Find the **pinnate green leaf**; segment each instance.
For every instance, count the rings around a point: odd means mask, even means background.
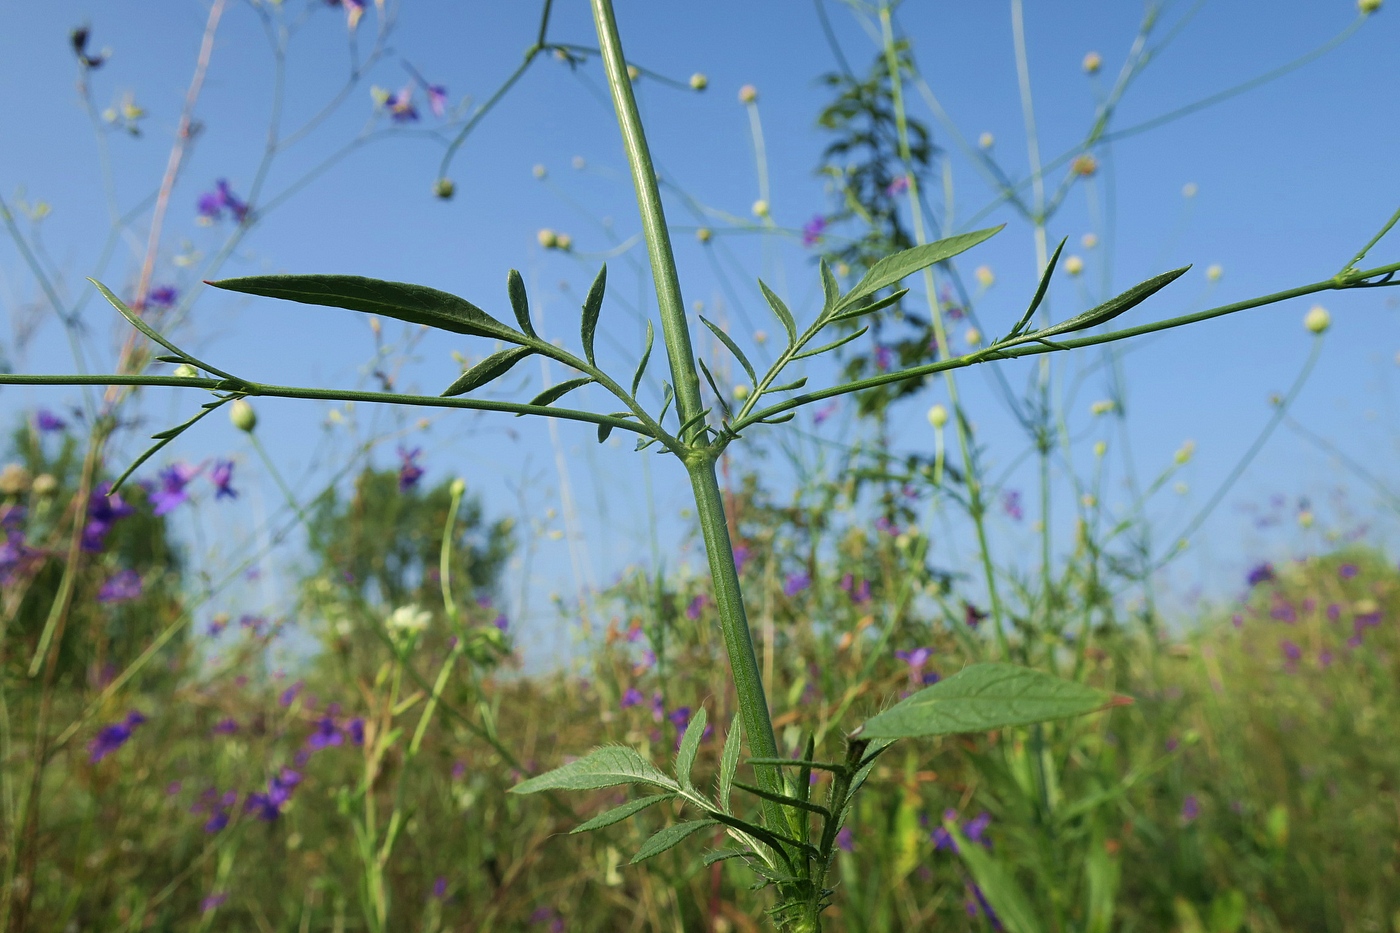
[[[860,737],[890,739],[979,732],[1080,715],[1131,701],[1082,684],[1011,664],[992,662],[971,665],[954,675],[920,691],[867,721],[857,732]]]
[[[632,800],[615,808],[610,809],[581,824],[569,832],[573,834],[588,832],[618,823],[658,803],[675,798],[675,794],[660,794]]]
[[[838,307],[845,308],[884,288],[895,284],[907,276],[936,263],[945,261],[985,241],[1002,229],[1002,225],[995,227],[958,235],[898,252],[875,263],[857,285],[847,294]]]
[[[707,715],[704,707],[699,707],[688,724],[678,748],[675,767],[675,775],[678,781],[686,786],[690,785],[690,775],[707,722]]]
[[[696,820],[671,825],[661,830],[648,839],[632,859],[630,864],[637,864],[669,850],[695,833],[708,827],[717,825],[715,820]]]
[[[206,283],[222,289],[322,306],[335,307],[381,315],[408,322],[473,336],[492,337],[515,343],[525,343],[525,336],[492,317],[473,304],[457,296],[421,285],[392,282],[352,275],[263,275],[228,279]]]
[[[643,758],[638,752],[628,746],[604,746],[577,760],[523,782],[510,789],[512,793],[527,794],[550,790],[586,790],[634,783],[654,785],[672,791],[679,791],[679,784]]]
[[[445,398],[464,394],[482,386],[505,374],[518,362],[534,352],[530,347],[512,347],[490,355],[463,373],[449,388],[442,393]]]

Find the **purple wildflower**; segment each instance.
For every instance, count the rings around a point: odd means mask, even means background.
[[[434,882],[432,890],[432,897],[437,900],[443,900],[447,892],[447,878],[444,876],[438,876]]]
[[[178,298],[178,291],[173,285],[156,286],[150,290],[146,298],[146,305],[163,310],[168,310],[173,306]]]
[[[986,918],[995,931],[1002,931],[1004,926],[986,898],[980,887],[976,883],[968,882],[968,889],[970,896],[964,904],[969,917],[975,918],[980,912]]]
[[[459,781],[463,779],[467,772],[467,766],[466,761],[458,760],[455,761],[451,770],[451,776],[454,781]]]
[[[428,98],[429,106],[434,115],[440,118],[444,117],[447,110],[448,96],[447,87],[440,85],[427,85],[424,90]]]
[[[991,821],[991,815],[984,811],[963,825],[963,833],[970,842],[980,845],[987,849],[991,849],[991,842],[984,836]]]
[[[886,194],[891,197],[895,197],[903,194],[909,190],[910,182],[908,175],[900,175],[893,180],[886,188]]]
[[[279,698],[279,704],[284,707],[290,707],[296,699],[304,685],[302,681],[298,681],[282,693]]]
[[[215,499],[230,498],[237,498],[238,492],[231,487],[234,465],[232,460],[216,460],[209,477],[216,487]]]
[[[205,223],[221,220],[226,209],[239,225],[245,222],[249,213],[249,205],[234,194],[226,179],[217,179],[214,191],[205,193],[200,196],[197,203],[197,212]]]
[[[659,723],[665,717],[663,699],[660,692],[654,692],[651,702],[651,710],[654,721]]]
[[[1184,798],[1181,811],[1181,818],[1184,823],[1190,823],[1195,821],[1200,815],[1201,810],[1198,798],[1193,794],[1189,794]]]
[[[802,230],[802,242],[805,247],[811,247],[819,243],[828,224],[827,218],[821,215],[815,215],[804,224]]]
[[[210,638],[218,638],[227,627],[229,621],[227,614],[219,614],[210,622],[207,628],[207,633]]]
[[[239,729],[239,725],[237,721],[230,717],[221,720],[214,725],[212,729],[214,734],[225,735],[231,735],[237,733]]]
[[[900,533],[902,529],[887,516],[882,515],[876,519],[875,524],[876,530],[892,537],[897,537]]]
[[[240,616],[238,624],[243,629],[248,631],[255,637],[260,636],[267,627],[267,621],[262,617],[248,614]],[[296,689],[300,689],[300,684],[298,684]]]
[[[876,346],[874,353],[874,364],[877,370],[881,372],[885,372],[889,370],[893,363],[893,351],[888,345],[880,344]]]
[[[346,730],[350,738],[352,745],[359,746],[363,746],[365,739],[365,720],[361,717],[354,717],[346,724]],[[454,776],[456,776],[456,767],[454,766]]]
[[[853,837],[853,830],[848,826],[844,826],[838,832],[835,842],[838,848],[847,852],[852,852],[854,848]]]
[[[529,921],[532,925],[548,923],[551,933],[563,933],[565,927],[563,916],[557,911],[550,907],[541,907],[533,911]]]
[[[789,575],[784,584],[783,590],[784,594],[790,598],[795,596],[810,586],[811,582],[810,576],[804,572],[800,572]]]
[[[1328,620],[1335,623],[1339,620],[1341,613],[1341,604],[1333,603],[1327,607],[1326,614]]]
[[[1256,587],[1263,583],[1272,581],[1276,579],[1276,575],[1272,564],[1268,562],[1263,562],[1252,568],[1246,575],[1246,582],[1251,588]]]
[[[249,796],[245,807],[264,821],[269,822],[275,821],[281,814],[283,808],[290,800],[293,791],[301,780],[301,775],[296,771],[283,767],[279,773],[269,780],[267,793],[255,792]]]
[[[1295,663],[1301,659],[1302,655],[1302,649],[1298,644],[1290,640],[1285,639],[1280,642],[1280,648],[1286,659],[1290,664]]]
[[[127,504],[118,493],[109,493],[112,484],[105,482],[94,489],[89,498],[88,510],[88,522],[84,528],[81,545],[84,551],[91,553],[100,553],[105,545],[106,535],[117,521],[134,513],[134,508]]]
[[[1326,669],[1334,662],[1334,654],[1329,650],[1325,649],[1319,653],[1318,661],[1319,667]]]
[[[102,727],[89,745],[90,761],[95,764],[122,747],[130,738],[136,727],[147,721],[146,717],[136,710],[131,710],[123,721]]]
[[[682,706],[671,712],[667,717],[679,732],[684,732],[690,721],[691,715],[691,709],[687,706]]]
[[[225,892],[214,892],[202,899],[200,906],[201,913],[207,913],[216,910],[226,902],[229,895]]]
[[[411,450],[401,447],[397,450],[401,461],[398,479],[398,483],[400,492],[405,492],[416,487],[425,471],[416,461],[421,454],[421,448],[415,448]]]
[[[1297,613],[1292,604],[1285,601],[1278,601],[1272,608],[1270,614],[1271,618],[1289,624],[1294,624],[1297,620]]]
[[[1002,503],[1004,511],[1015,521],[1021,521],[1024,517],[1024,513],[1020,491],[1014,490],[1009,490],[1004,493]]]
[[[395,93],[389,94],[384,100],[384,107],[388,111],[393,122],[398,123],[413,122],[419,120],[419,113],[412,100],[413,89],[411,85],[407,85]]]
[[[160,516],[169,513],[187,500],[189,496],[186,487],[199,470],[186,464],[176,462],[159,473],[160,487],[149,495],[154,506],[153,515]]]
[[[48,409],[39,409],[35,415],[35,426],[39,432],[48,433],[66,430],[67,423]]]
[[[622,696],[620,702],[620,708],[627,709],[639,705],[643,702],[644,698],[642,693],[634,687],[629,687]]]
[[[733,554],[737,573],[742,573],[745,566],[751,555],[750,549],[746,545],[740,544],[733,547]]]
[[[40,552],[29,547],[26,543],[24,533],[20,531],[10,531],[5,534],[4,543],[0,545],[0,583],[8,584],[14,580],[31,560],[38,556]]]
[[[1358,575],[1359,569],[1357,565],[1352,563],[1341,564],[1338,570],[1338,574],[1341,579],[1346,580],[1352,579]]]
[[[313,730],[306,740],[307,747],[312,750],[319,750],[328,747],[341,745],[344,741],[344,733],[331,716],[324,716],[317,720]]]
[[[124,602],[136,599],[141,596],[143,587],[140,575],[134,570],[126,569],[119,572],[110,578],[100,587],[96,598],[98,602],[106,604]]]
[[[956,841],[952,835],[945,827],[940,825],[934,829],[931,837],[935,845],[936,851],[947,851],[957,854],[959,850]],[[956,822],[957,812],[952,809],[946,809],[943,815],[944,822]]]
[[[686,617],[692,621],[695,621],[699,619],[708,601],[708,596],[701,594],[694,597],[690,602],[686,610]]]
[[[984,620],[988,617],[988,613],[980,610],[976,606],[970,602],[964,601],[964,620],[967,627],[975,629]]]
[[[932,650],[926,647],[921,647],[911,651],[899,650],[895,652],[896,658],[905,662],[908,666],[911,679],[918,677],[932,656]]]

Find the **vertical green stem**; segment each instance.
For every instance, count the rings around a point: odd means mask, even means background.
[[[685,424],[702,411],[700,388],[675,263],[654,168],[628,75],[611,0],[591,0],[600,48],[636,190],[651,264],[680,423]],[[720,620],[750,752],[757,758],[777,757],[778,753],[764,687],[755,654],[712,455],[696,450],[686,459],[711,572]],[[775,790],[782,786],[775,767],[757,768],[760,783]],[[765,809],[774,826],[783,826],[781,809],[772,803]]]

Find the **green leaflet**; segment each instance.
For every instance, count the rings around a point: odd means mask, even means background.
[[[637,853],[631,860],[630,864],[637,864],[669,850],[693,834],[710,826],[719,825],[713,820],[695,820],[671,825],[661,830],[648,839]]]
[[[690,775],[707,722],[707,713],[702,705],[696,711],[689,723],[678,748],[675,766],[675,777],[683,786],[691,786]]]
[[[701,321],[732,353],[747,373],[751,382],[755,384],[759,381],[752,365],[735,341],[721,329],[703,316],[699,316]]]
[[[720,805],[726,812],[730,811],[730,799],[742,747],[742,730],[740,717],[736,715],[732,720],[721,756],[718,793]]]
[[[675,794],[661,794],[636,799],[606,811],[581,824],[570,831],[571,834],[589,832],[618,823],[658,803],[675,798]]]
[[[677,783],[643,758],[634,749],[624,746],[604,746],[595,750],[585,757],[525,781],[510,789],[512,793],[528,794],[549,790],[581,790],[601,788],[633,783],[649,784],[675,791],[680,789]]]
[[[526,342],[526,337],[460,297],[425,286],[392,282],[351,275],[264,275],[227,279],[207,283],[217,288],[262,296],[383,315],[408,322],[473,336],[492,337],[519,344]]]
[[[467,371],[442,393],[445,398],[464,394],[482,386],[505,374],[517,363],[534,352],[531,347],[512,347],[490,355]]]
[[[1057,266],[1059,258],[1067,241],[1067,237],[1061,240],[1048,262],[1043,272],[1036,292],[1027,310],[1005,339],[1011,339],[1017,336],[1027,325],[1041,304],[1048,289],[1053,273]]]
[[[824,257],[819,263],[819,267],[824,299],[823,304],[823,316],[832,311],[840,300],[839,284]]]
[[[645,348],[633,377],[630,394],[635,398],[651,354],[654,341],[654,330],[649,318],[646,322],[646,331]]]
[[[546,406],[550,405],[569,392],[595,381],[590,377],[580,377],[556,384],[544,390],[528,403],[532,405]]]
[[[603,265],[595,278],[584,301],[582,313],[581,335],[584,352],[589,363],[596,365],[594,346],[596,330],[601,310],[606,284],[607,267]]]
[[[1102,304],[1070,319],[1024,336],[1034,340],[1090,328],[1103,324],[1122,314],[1141,303],[1189,270],[1186,266],[1161,274],[1143,282]]]
[[[995,662],[971,665],[956,674],[918,692],[869,720],[854,733],[861,737],[890,739],[979,732],[1080,715],[1130,701],[1081,684],[1015,665]]]
[[[909,275],[936,263],[945,261],[985,241],[1002,229],[1003,225],[959,235],[902,251],[887,257],[874,264],[856,286],[837,305],[837,309],[843,309],[883,288],[893,285]]]
[[[508,288],[509,298],[516,318],[522,332],[532,337],[537,337],[530,318],[528,299],[523,279],[517,270],[511,269],[508,274]]]
[[[763,281],[759,280],[758,284],[766,300],[781,323],[788,335],[790,348],[796,343],[797,337],[796,322],[791,312],[777,295],[773,293]]]

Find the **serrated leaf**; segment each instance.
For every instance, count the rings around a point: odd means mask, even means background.
[[[778,296],[760,279],[758,283],[762,293],[776,316],[778,317],[789,337],[789,346],[795,345],[797,337],[797,329],[795,320],[791,312]]]
[[[862,738],[903,738],[980,732],[1085,714],[1127,701],[1089,686],[1012,664],[993,662],[971,665],[956,674],[918,692],[869,720],[854,733]]]
[[[584,301],[582,313],[581,336],[585,355],[590,364],[596,364],[594,350],[595,337],[606,285],[606,265],[604,264],[595,278]]]
[[[898,282],[907,276],[939,262],[945,261],[985,241],[1002,229],[1002,225],[995,227],[958,235],[898,252],[875,263],[855,287],[842,300],[838,308],[853,305],[861,299]]]
[[[649,360],[654,341],[654,330],[649,318],[646,322],[646,333],[645,348],[633,377],[631,388],[631,395],[635,398]]]
[[[598,815],[571,830],[570,834],[575,834],[592,831],[618,823],[658,803],[675,798],[675,794],[661,794],[633,800]]]
[[[495,319],[473,304],[455,295],[424,286],[349,275],[264,275],[228,279],[206,283],[218,288],[267,297],[383,315],[410,323],[423,325],[472,336],[492,337],[523,344],[525,336]]]
[[[967,840],[953,820],[943,825],[957,843],[959,854],[988,904],[995,913],[1006,933],[1042,933],[1043,928],[1031,903],[1009,872],[988,852],[980,846]]]
[[[522,332],[532,337],[537,337],[531,321],[527,293],[523,279],[517,270],[511,269],[508,274],[508,294],[517,321]]]
[[[735,357],[748,375],[751,382],[756,384],[758,380],[754,368],[737,344],[721,329],[703,316],[699,316],[701,321],[730,351]]]
[[[732,790],[742,750],[742,730],[740,717],[735,716],[731,722],[721,756],[718,793],[722,809],[727,812],[731,810],[730,802]]]
[[[840,299],[840,291],[839,284],[828,263],[824,258],[819,261],[819,268],[824,297],[823,314],[831,312],[836,306]]]
[[[528,402],[529,405],[549,406],[569,392],[595,381],[590,377],[581,377],[556,384],[544,390]],[[522,412],[517,417],[523,416]]]
[[[1145,281],[1102,304],[1073,318],[1027,335],[1029,339],[1041,339],[1098,326],[1109,321],[1136,306],[1187,272],[1192,267],[1186,266],[1162,274]]]
[[[839,339],[813,349],[807,350],[793,357],[794,361],[813,357],[831,351],[855,340],[864,335],[869,329],[868,324]]]
[[[629,863],[634,865],[654,857],[672,848],[696,832],[718,824],[713,820],[695,820],[671,825],[661,830],[648,839]]]
[[[1027,310],[1009,333],[1006,339],[1017,337],[1034,315],[1042,302],[1047,291],[1053,274],[1063,249],[1067,242],[1067,236],[1059,244],[1050,258],[1045,269],[1042,274],[1037,290]]]
[[[446,390],[442,393],[442,397],[451,397],[464,394],[482,386],[505,374],[517,363],[535,351],[530,347],[513,347],[492,354],[466,371]]]
[[[707,722],[707,713],[702,705],[696,711],[688,724],[678,748],[675,765],[675,776],[684,786],[691,786],[690,775]]]
[[[604,746],[577,760],[523,782],[510,789],[512,793],[527,794],[550,790],[581,790],[602,788],[632,783],[649,784],[679,792],[679,785],[629,746]]]

